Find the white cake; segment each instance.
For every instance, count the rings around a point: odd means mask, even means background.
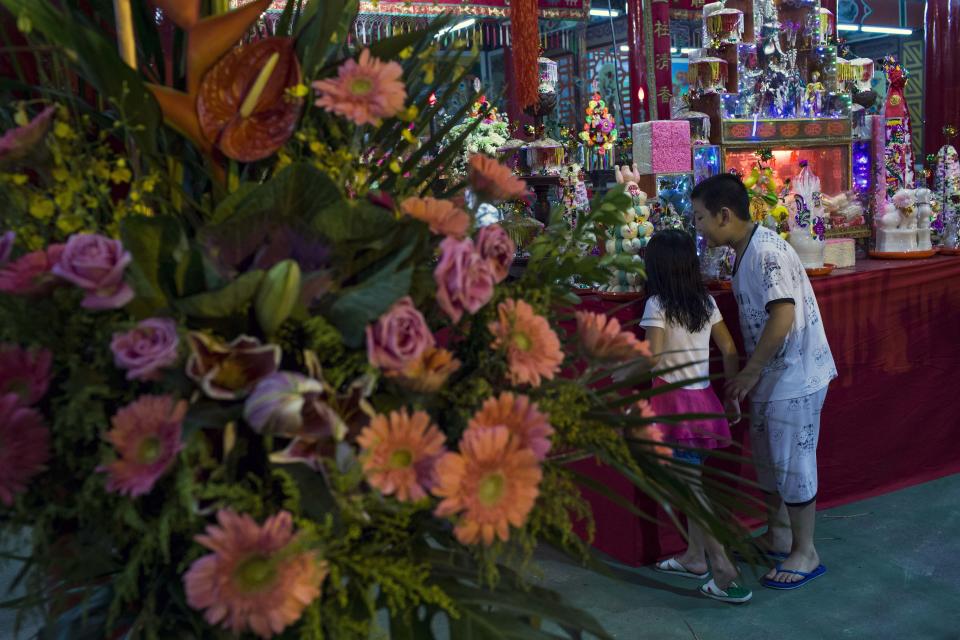
[[[825,241],[824,264],[831,264],[839,268],[851,267],[855,265],[856,257],[856,243],[854,239],[850,238],[832,238]]]
[[[805,228],[798,228],[790,233],[789,238],[789,242],[799,256],[804,268],[807,269],[822,268],[824,265],[825,242],[822,240],[810,234],[809,230]]]

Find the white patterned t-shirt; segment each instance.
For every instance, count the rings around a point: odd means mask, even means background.
[[[733,291],[739,306],[740,324],[747,354],[752,356],[768,318],[768,305],[778,301],[789,300],[794,303],[795,315],[793,325],[781,348],[766,366],[750,396],[753,402],[765,402],[802,397],[823,389],[837,374],[835,363],[827,341],[821,315],[813,289],[800,260],[794,249],[776,233],[762,226],[758,226],[739,260],[733,279]]]

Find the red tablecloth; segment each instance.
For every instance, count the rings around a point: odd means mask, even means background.
[[[926,260],[894,261],[869,260],[812,281],[840,376],[831,384],[822,416],[819,449],[819,508],[833,507],[948,475],[960,470],[960,257],[938,257]],[[684,548],[683,539],[670,526],[644,523],[607,499],[587,491],[597,522],[596,548],[627,564],[644,564]],[[658,508],[617,473],[585,460],[577,466],[652,514]],[[586,309],[615,311],[621,321],[638,318],[644,308],[642,299],[628,304],[585,296]],[[715,293],[719,308],[742,350],[736,303],[730,291]],[[733,428],[740,441],[746,441],[744,422]],[[740,472],[753,478],[748,467]]]

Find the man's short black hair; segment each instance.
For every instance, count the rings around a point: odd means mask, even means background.
[[[746,188],[738,177],[729,173],[722,173],[704,180],[694,187],[691,197],[702,202],[704,207],[712,214],[718,213],[722,207],[726,207],[739,218],[746,221],[751,220],[749,205],[749,196]]]

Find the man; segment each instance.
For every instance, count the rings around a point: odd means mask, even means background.
[[[750,437],[758,479],[766,494],[769,517],[766,545],[772,556],[783,560],[763,578],[763,585],[777,589],[796,589],[825,572],[813,543],[817,486],[816,448],[819,434],[820,415],[830,381],[838,375],[827,341],[816,298],[798,255],[778,234],[751,221],[748,191],[736,176],[722,174],[704,180],[691,192],[696,228],[711,246],[731,246],[737,254],[733,278],[733,291],[739,305],[740,325],[749,360],[739,374],[726,384],[727,399],[741,401],[749,394],[751,401]]]

